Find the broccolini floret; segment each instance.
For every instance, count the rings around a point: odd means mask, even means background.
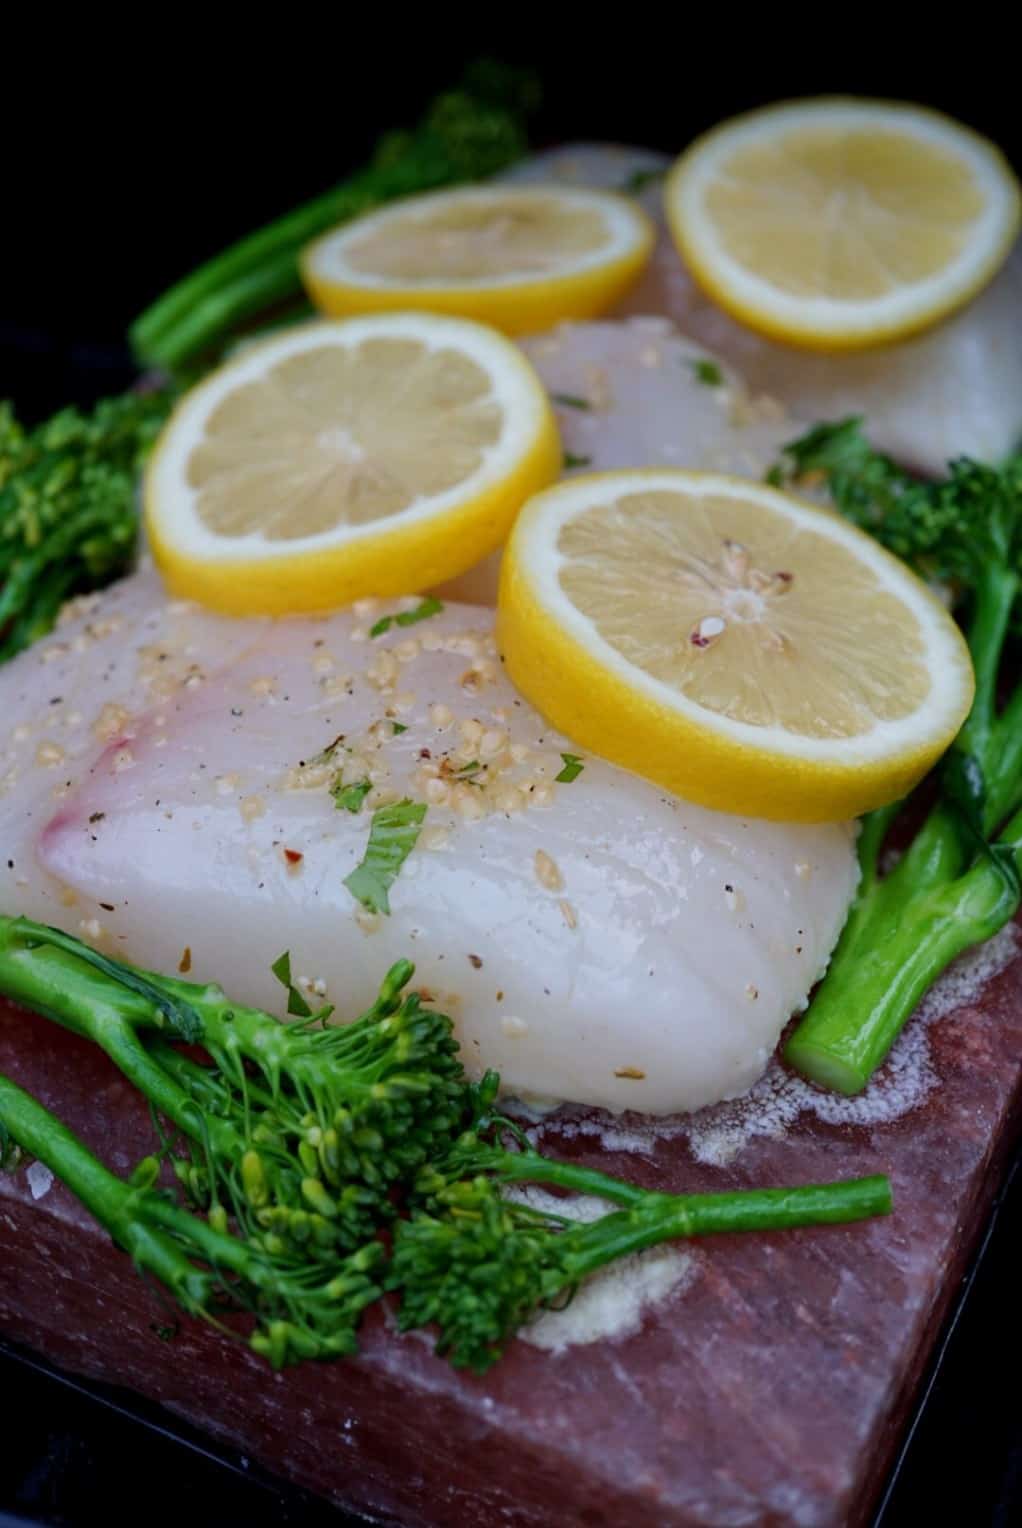
[[[105,1168],[70,1130],[14,1082],[0,1074],[0,1117],[4,1134],[47,1165],[109,1231],[115,1243],[131,1257],[137,1271],[157,1278],[187,1314],[219,1324],[224,1315],[239,1313],[255,1318],[249,1344],[276,1368],[302,1359],[342,1357],[356,1351],[356,1330],[363,1310],[382,1293],[377,1277],[386,1257],[384,1246],[375,1240],[343,1259],[336,1259],[328,1276],[299,1256],[273,1253],[188,1212],[156,1185],[160,1166],[156,1158],[144,1158],[127,1182]]]
[[[467,1092],[449,1017],[424,1007],[418,994],[404,992],[414,968],[402,961],[387,974],[374,1006],[349,1025],[323,1026],[330,1010],[287,1025],[268,1014],[230,1002],[220,989],[144,972],[110,958],[57,930],[23,919],[0,918],[0,991],[97,1043],[179,1135],[164,1133],[164,1150],[189,1198],[223,1226],[229,1216],[251,1240],[274,1252],[301,1246],[309,1258],[327,1259],[360,1246],[391,1216],[390,1189],[407,1181],[463,1128]],[[207,1068],[172,1049],[170,1038],[201,1045],[215,1065]]]
[[[64,600],[102,586],[130,569],[138,537],[137,491],[140,468],[171,407],[170,390],[133,393],[99,403],[90,414],[67,408],[31,431],[20,426],[9,404],[0,404],[0,663],[52,629]]]
[[[433,1194],[434,1208],[397,1223],[387,1286],[401,1293],[400,1329],[438,1326],[437,1350],[455,1365],[483,1373],[500,1357],[509,1338],[539,1310],[567,1299],[587,1276],[617,1259],[669,1240],[727,1232],[772,1230],[851,1221],[891,1211],[890,1187],[885,1177],[872,1177],[833,1184],[695,1195],[672,1195],[631,1189],[634,1205],[582,1224],[507,1197],[494,1177],[479,1176],[453,1181]],[[521,1177],[547,1182],[540,1160]]]

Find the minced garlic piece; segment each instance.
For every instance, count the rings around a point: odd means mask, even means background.
[[[105,703],[91,729],[94,737],[100,742],[110,742],[123,730],[131,714],[123,705],[112,703]]]
[[[550,891],[558,891],[563,889],[564,882],[560,870],[556,863],[548,853],[542,849],[538,849],[534,856],[534,866],[536,878],[543,887]]]

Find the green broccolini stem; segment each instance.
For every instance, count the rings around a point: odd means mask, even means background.
[[[393,198],[493,174],[524,153],[522,91],[501,89],[504,100],[477,95],[471,83],[468,90],[451,92],[435,101],[414,133],[391,134],[382,141],[372,162],[345,182],[245,238],[177,283],[136,320],[129,333],[139,361],[171,370],[222,343],[239,324],[301,291],[298,258],[303,247],[317,235]]]
[[[890,1209],[890,1191],[886,1178],[874,1178],[845,1183],[799,1187],[795,1189],[748,1190],[702,1195],[674,1195],[648,1190],[582,1164],[549,1158],[533,1149],[507,1150],[498,1142],[491,1144],[468,1132],[455,1143],[447,1157],[425,1170],[416,1186],[418,1196],[429,1199],[455,1180],[467,1180],[483,1175],[502,1183],[540,1184],[603,1199],[651,1217],[691,1215],[691,1225],[671,1234],[702,1235],[718,1229],[735,1230],[781,1228],[787,1225],[856,1218],[883,1213]],[[502,1129],[505,1121],[494,1121]]]
[[[803,1185],[791,1188],[737,1190],[713,1194],[674,1195],[646,1193],[634,1209],[616,1212],[571,1230],[571,1250],[564,1262],[572,1278],[581,1278],[616,1259],[672,1239],[789,1229],[826,1224],[841,1224],[891,1213],[892,1205],[890,1182],[883,1174],[836,1183]]]
[[[184,1215],[190,1233],[202,1224],[179,1209],[176,1216],[167,1212],[151,1190],[131,1187],[105,1168],[63,1123],[11,1080],[0,1074],[0,1120],[17,1143],[51,1170],[110,1233],[116,1243],[130,1255],[137,1268],[154,1273],[191,1315],[203,1312],[210,1302],[216,1285],[213,1276],[195,1267],[169,1232],[182,1229],[179,1217]],[[221,1237],[206,1248],[224,1266],[229,1266],[234,1250],[224,1245],[229,1239]]]
[[[845,1094],[859,1093],[885,1058],[903,1026],[939,974],[959,955],[994,934],[1013,914],[1019,903],[989,857],[983,856],[959,877],[900,899],[895,888],[870,906],[859,922],[850,923],[808,1013],[787,1044],[784,1057],[797,1070],[813,1080]],[[1022,812],[1005,828],[1004,841],[1010,844],[1022,869]]]

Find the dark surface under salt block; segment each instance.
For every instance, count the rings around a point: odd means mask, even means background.
[[[304,1486],[383,1519],[441,1528],[500,1521],[512,1525],[711,1525],[715,1528],[855,1524],[865,1521],[898,1441],[899,1429],[1017,1133],[1022,1087],[1022,958],[991,981],[978,1004],[960,1008],[932,1026],[927,1037],[938,1082],[921,1105],[893,1123],[868,1127],[829,1126],[806,1114],[780,1138],[751,1139],[727,1168],[698,1164],[681,1138],[651,1144],[648,1155],[616,1154],[581,1136],[563,1142],[564,1151],[659,1188],[689,1190],[839,1178],[886,1170],[894,1182],[896,1214],[868,1225],[702,1242],[693,1279],[646,1315],[639,1333],[554,1354],[518,1342],[485,1380],[456,1374],[417,1337],[399,1338],[376,1313],[366,1326],[361,1358],[338,1366],[306,1366],[275,1377],[240,1346],[187,1321],[170,1344],[156,1334],[168,1321],[167,1308],[58,1185],[34,1202],[23,1173],[0,1179],[0,1329],[63,1367],[138,1389]],[[33,1017],[0,1008],[0,1065],[58,1112],[121,1172],[152,1146],[149,1118],[129,1089],[94,1050]]]

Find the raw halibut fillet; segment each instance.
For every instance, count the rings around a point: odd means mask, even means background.
[[[510,1092],[651,1112],[694,1108],[749,1088],[762,1071],[783,1026],[825,967],[858,875],[848,825],[796,826],[743,820],[691,806],[593,757],[572,784],[554,783],[569,745],[517,696],[493,655],[492,613],[457,605],[417,626],[366,639],[376,609],[315,620],[228,621],[167,599],[156,576],[144,571],[87,602],[86,611],[0,671],[0,702],[8,728],[2,761],[0,910],[50,920],[140,964],[219,981],[238,999],[280,1010],[282,996],[268,965],[287,947],[295,969],[352,1015],[369,1001],[390,962],[412,956],[421,983],[454,1015],[469,1069],[498,1068]],[[481,761],[498,777],[483,788],[453,777],[453,801],[429,806],[421,837],[390,890],[391,916],[367,916],[343,883],[365,852],[371,808],[382,795],[432,800],[449,789],[432,771],[455,771]],[[329,787],[342,761],[346,780],[372,775],[377,791],[358,814],[336,807]],[[345,738],[327,763],[316,759],[341,733]]]
[[[729,317],[700,291],[682,264],[667,231],[661,211],[662,181],[654,178],[638,194],[643,205],[658,222],[660,234],[652,262],[619,310],[621,314],[667,314],[684,333],[737,366],[751,388],[780,400],[799,418],[810,421],[863,413],[875,445],[923,473],[940,474],[949,459],[964,454],[996,462],[1022,442],[1022,240],[994,281],[967,307],[934,330],[910,340],[855,355],[817,355],[765,340]],[[616,145],[579,143],[544,153],[509,172],[512,178],[534,181],[561,180],[621,190],[636,172],[662,170],[672,162],[666,155]]]
[[[686,338],[664,317],[563,324],[549,333],[526,338],[521,345],[551,395],[565,452],[565,474],[630,467],[673,466],[761,478],[801,428],[773,398],[751,399],[740,375],[701,345]],[[495,604],[501,555],[499,551],[442,588],[445,595],[481,604]]]

